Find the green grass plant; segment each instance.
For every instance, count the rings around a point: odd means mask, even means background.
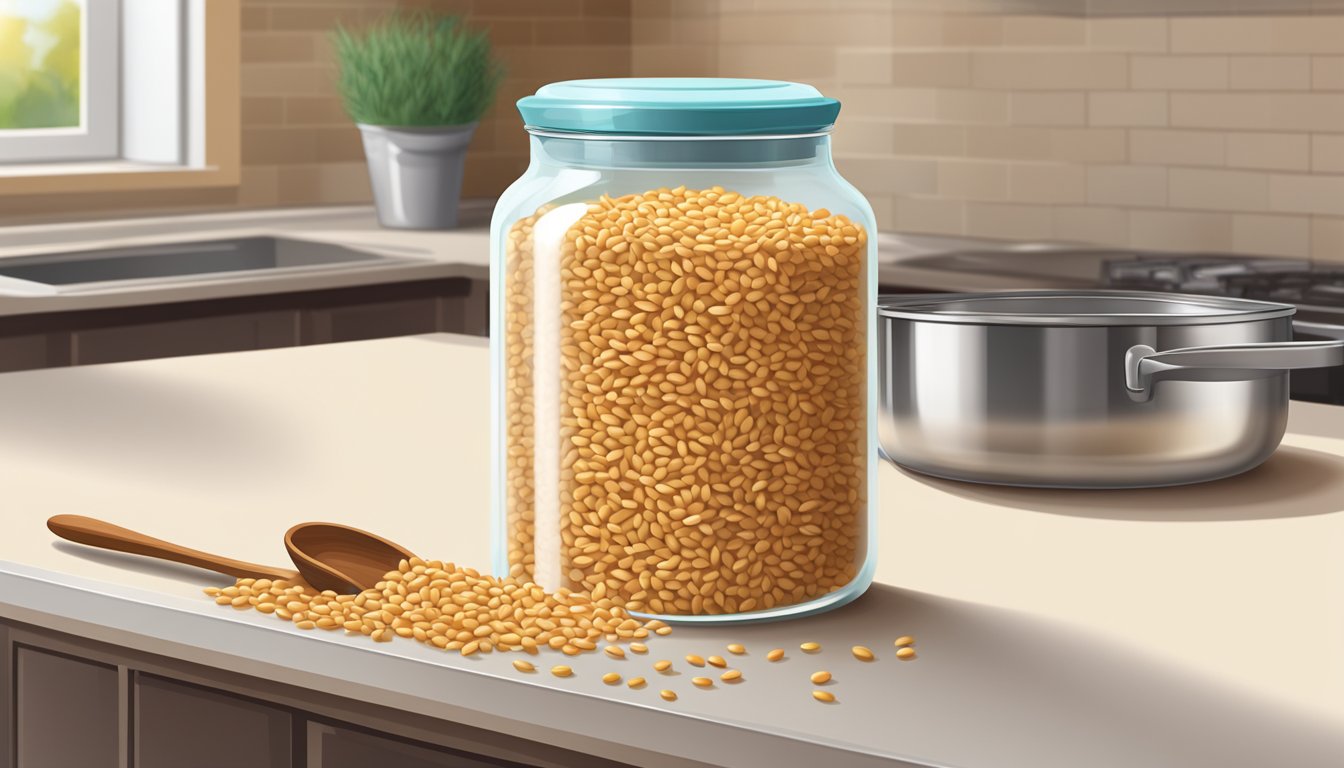
[[[491,104],[503,73],[486,34],[469,28],[460,17],[395,11],[363,29],[351,30],[339,25],[331,36],[339,66],[338,88],[349,116],[358,123],[387,126],[438,126],[461,125],[478,120]]]

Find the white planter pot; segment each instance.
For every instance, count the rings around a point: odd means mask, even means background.
[[[477,126],[474,122],[466,125],[433,127],[402,127],[359,124],[370,175],[371,184],[379,221],[384,227],[408,229],[444,229],[456,226],[462,183],[466,151]]]

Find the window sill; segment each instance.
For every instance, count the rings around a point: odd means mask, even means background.
[[[119,161],[84,162],[0,165],[0,195],[142,190],[238,186],[238,170],[214,166],[194,167]]]

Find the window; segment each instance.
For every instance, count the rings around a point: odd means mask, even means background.
[[[63,192],[108,192],[129,190],[237,186],[240,174],[240,0],[0,0],[0,196]]]
[[[0,162],[43,162],[117,157],[120,148],[118,0],[0,0]]]

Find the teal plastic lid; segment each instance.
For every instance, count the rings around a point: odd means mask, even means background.
[[[782,81],[716,78],[617,78],[566,81],[544,85],[536,94],[520,99],[517,106],[528,128],[553,131],[623,135],[673,135],[708,136],[812,133],[828,129],[835,121],[841,103],[823,96],[813,86]]]

